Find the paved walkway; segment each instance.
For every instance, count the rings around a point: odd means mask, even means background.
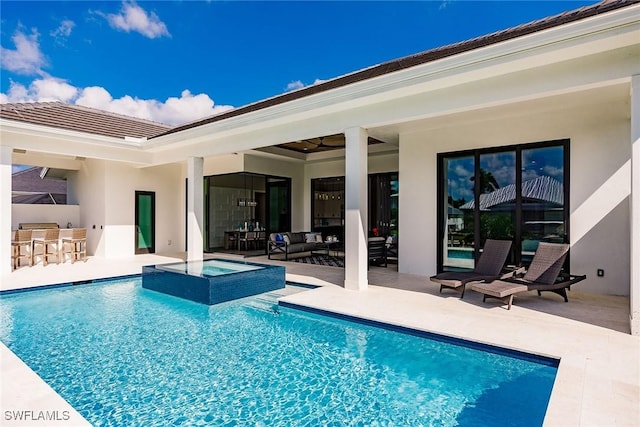
[[[538,296],[533,292],[518,297],[509,312],[498,300],[483,303],[480,294],[468,291],[462,301],[453,293],[438,294],[439,287],[423,277],[399,274],[392,268],[372,267],[369,273],[370,288],[366,291],[359,292],[343,290],[344,270],[340,268],[268,260],[264,256],[249,260],[286,265],[287,280],[324,285],[320,288],[285,297],[288,302],[361,317],[554,357],[561,359],[545,422],[545,426],[640,426],[640,338],[629,335],[629,299],[625,297],[602,296],[580,293],[578,284],[570,293],[568,304],[556,295]],[[164,256],[146,255],[110,261],[91,257],[86,263],[25,267],[0,278],[0,290],[78,281],[119,275],[138,274],[142,265],[182,260],[184,254],[169,254]],[[72,420],[55,425],[82,425],[83,419],[2,344],[0,348],[2,383],[0,416],[13,409],[70,410]],[[14,422],[13,425],[30,425],[23,422]],[[2,425],[12,425],[3,418]],[[40,421],[32,425],[43,425]]]

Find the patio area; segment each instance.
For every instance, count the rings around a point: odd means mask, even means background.
[[[345,269],[281,261],[267,260],[266,256],[249,258],[253,261],[285,265],[288,281],[321,285],[320,288],[285,297],[291,303],[438,333],[559,358],[561,361],[544,425],[588,425],[633,426],[640,420],[640,368],[637,362],[640,357],[640,339],[629,334],[629,299],[625,297],[603,296],[579,292],[579,284],[570,292],[568,304],[555,295],[539,297],[533,293],[518,297],[510,312],[496,300],[483,303],[480,294],[469,291],[461,301],[455,293],[438,294],[438,286],[424,277],[397,273],[393,268],[372,267],[369,271],[369,289],[361,292],[345,290],[342,286]],[[145,255],[114,261],[92,257],[85,263],[25,267],[2,277],[2,290],[72,282],[140,273],[142,265],[171,262],[184,259],[185,253]],[[67,425],[83,425],[83,419],[2,344],[2,410],[32,409],[37,410],[70,410],[72,415]],[[231,257],[223,254],[212,254],[207,257]],[[23,421],[19,425],[29,425]]]

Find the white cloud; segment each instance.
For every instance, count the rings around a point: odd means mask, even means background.
[[[21,84],[12,81],[8,93],[2,97],[2,102],[30,102],[37,101],[41,102],[56,101],[70,102],[76,97],[78,90],[74,87],[63,80],[50,77],[35,80],[30,84],[28,88]]]
[[[64,102],[68,102],[76,97],[78,90],[74,87],[63,80],[54,78],[43,79],[35,80],[31,85],[35,90],[40,100],[59,100]]]
[[[295,81],[293,81],[288,84],[286,88],[286,90],[287,92],[292,91],[303,88],[305,85],[299,80]]]
[[[300,89],[309,86],[320,84],[326,82],[327,80],[320,79],[316,78],[316,80],[310,85],[306,85],[300,80],[293,81],[289,83],[286,87],[285,91],[288,92]]]
[[[106,18],[111,27],[121,31],[130,32],[132,31],[137,32],[151,39],[164,36],[171,36],[165,23],[161,21],[159,17],[153,12],[147,13],[144,9],[133,2],[124,2],[119,14],[108,14],[98,13]]]
[[[37,30],[33,29],[31,34],[26,34],[20,30],[16,31],[12,38],[12,40],[15,46],[15,50],[7,49],[0,45],[0,64],[2,68],[18,74],[29,75],[46,75],[42,69],[46,64],[46,60],[40,49]]]
[[[449,4],[450,4],[454,1],[450,0],[445,0],[441,1],[438,9],[441,10],[443,10],[447,8]]]
[[[64,41],[67,38],[71,35],[72,31],[76,24],[71,20],[63,20],[60,24],[58,28],[51,32],[50,35],[60,42]]]
[[[234,107],[227,105],[215,105],[214,101],[205,93],[194,95],[188,90],[183,90],[179,97],[170,97],[164,102],[152,99],[141,99],[132,97],[128,95],[115,99],[105,88],[97,86],[82,88],[76,88],[64,80],[49,77],[35,80],[27,87],[19,83],[12,82],[7,93],[0,93],[0,103],[61,101],[125,115],[173,125],[181,124],[224,112]]]

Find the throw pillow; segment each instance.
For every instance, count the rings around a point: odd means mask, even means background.
[[[308,243],[315,243],[316,241],[316,233],[308,233],[306,234],[305,235],[305,242]]]
[[[315,241],[319,243],[323,243],[323,240],[322,235],[323,234],[319,233],[315,235],[315,239],[316,239]]]
[[[281,242],[283,241],[283,238],[282,234],[278,234],[280,233],[276,234],[276,239],[274,240]]]
[[[291,243],[289,235],[285,234],[283,235],[281,235],[281,236],[286,244],[290,244]]]

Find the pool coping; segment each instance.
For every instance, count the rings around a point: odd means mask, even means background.
[[[511,348],[501,347],[488,343],[453,336],[426,330],[413,328],[395,324],[383,322],[377,320],[339,313],[327,310],[310,307],[280,300],[277,305],[283,307],[333,318],[392,331],[445,343],[464,347],[476,350],[483,351],[549,366],[557,369],[561,359],[552,356],[533,353]]]
[[[640,351],[640,338],[624,333],[551,315],[536,313],[524,307],[514,306],[510,312],[499,306],[476,305],[465,303],[457,298],[448,298],[423,292],[370,285],[367,291],[352,291],[315,277],[287,273],[287,284],[306,285],[316,289],[282,297],[280,301],[364,319],[368,318],[388,324],[437,333],[447,336],[553,358],[560,359],[556,378],[543,425],[602,425],[623,426],[634,425],[640,417],[640,408],[637,403],[640,392],[640,367],[637,362]],[[116,280],[113,277],[5,290],[0,295],[39,289],[47,289]],[[36,390],[47,389],[64,402],[49,386],[25,365],[29,384]],[[483,328],[475,323],[480,317],[490,320],[490,328]],[[577,328],[578,334],[564,333],[571,328]],[[124,279],[139,276],[132,274],[115,277]],[[3,379],[7,363],[2,359]],[[550,334],[540,339],[539,330]],[[548,324],[550,319],[554,328],[549,329]],[[17,358],[3,343],[4,348]]]

